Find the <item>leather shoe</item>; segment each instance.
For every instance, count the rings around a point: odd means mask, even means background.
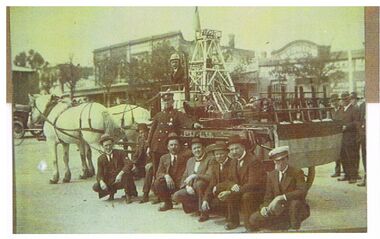
[[[167,203],[166,203],[161,207],[159,209],[159,211],[163,212],[161,211],[166,211],[172,209],[173,209],[173,205],[170,203],[171,204]]]
[[[365,187],[366,186],[366,182],[364,181],[358,184],[356,185],[360,187]]]
[[[154,200],[150,203],[153,204],[157,204],[161,203],[161,200],[158,198]]]
[[[198,220],[199,222],[203,222],[208,220],[209,219],[209,215],[206,213],[202,213]]]
[[[225,230],[232,230],[238,227],[239,225],[235,223],[227,223],[225,226]]]
[[[114,194],[110,194],[107,200],[110,201],[114,200]]]
[[[343,178],[338,178],[337,181],[348,181],[350,180],[346,177],[341,177]]]
[[[126,204],[131,204],[132,202],[132,196],[126,195],[126,201],[125,199]]]
[[[334,178],[335,177],[340,177],[340,173],[335,173],[330,176]]]
[[[145,195],[144,195],[140,202],[139,201],[140,204],[145,203],[149,201],[149,196]]]
[[[357,180],[355,179],[350,179],[349,182],[349,184],[353,184],[357,182]]]

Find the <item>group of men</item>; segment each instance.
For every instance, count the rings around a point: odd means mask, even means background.
[[[341,120],[343,125],[342,130],[343,135],[340,159],[336,161],[335,171],[332,177],[339,177],[337,181],[347,181],[351,184],[353,184],[360,180],[359,171],[360,153],[361,155],[364,169],[366,173],[366,122],[365,118],[366,118],[365,102],[358,104],[358,99],[357,95],[354,91],[350,94],[347,92],[343,92],[340,97],[336,94],[331,95],[330,100],[331,106],[333,107],[332,116],[334,120]],[[362,182],[359,183],[358,186],[366,186],[366,174],[365,174]],[[342,167],[344,175],[341,178],[342,172]]]
[[[141,139],[137,141],[142,150],[137,150],[134,160],[129,160],[126,154],[122,151],[113,149],[113,139],[107,135],[102,136],[100,143],[104,149],[104,153],[98,158],[98,166],[97,181],[93,188],[102,197],[109,195],[110,201],[118,189],[125,189],[126,203],[130,204],[137,193],[133,178],[133,172],[136,168],[145,169],[143,196],[140,203],[147,203],[150,199],[150,190],[156,195],[156,199],[152,201],[153,204],[162,202],[159,212],[171,210],[174,204],[181,204],[185,213],[194,213],[199,215],[199,221],[203,222],[209,219],[210,214],[220,214],[226,217],[225,229],[230,230],[238,227],[242,217],[246,231],[256,231],[263,228],[276,229],[299,229],[303,220],[309,216],[310,210],[305,200],[307,189],[302,170],[294,168],[288,165],[288,155],[289,149],[285,146],[276,148],[269,152],[269,157],[275,163],[275,170],[267,174],[262,161],[256,157],[248,150],[247,141],[236,135],[230,136],[227,142],[218,142],[208,145],[200,138],[195,138],[191,141],[190,149],[186,149],[178,136],[178,128],[199,128],[200,124],[173,108],[173,96],[170,92],[162,95],[163,111],[155,115],[148,134],[142,134],[148,129],[144,127],[139,127]],[[136,157],[147,155],[149,160],[143,166]]]

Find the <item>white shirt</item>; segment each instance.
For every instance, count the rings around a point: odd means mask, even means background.
[[[194,170],[195,173],[197,173],[199,168],[200,162],[201,161],[195,161]]]
[[[106,154],[108,161],[109,162],[111,162],[112,154],[111,152],[110,154]]]
[[[175,165],[174,164],[174,161],[177,160],[177,155],[174,155],[170,154],[171,158],[171,166]]]
[[[242,159],[245,157],[246,153],[246,152],[245,149],[242,155],[238,160],[239,166],[242,167],[244,161]]]
[[[220,171],[224,170],[223,169],[224,164],[228,161],[228,157],[223,161],[225,162],[220,163]]]
[[[281,181],[284,176],[284,175],[286,172],[288,168],[288,164],[285,169],[283,171],[279,171],[279,182],[281,182]]]

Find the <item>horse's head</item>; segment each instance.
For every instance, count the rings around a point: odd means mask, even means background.
[[[29,95],[29,104],[31,108],[30,119],[30,124],[33,125],[40,122],[46,118],[54,106],[57,104],[59,97],[58,97],[54,95],[36,95],[38,96]]]

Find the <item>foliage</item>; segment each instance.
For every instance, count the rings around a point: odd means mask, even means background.
[[[65,85],[69,88],[70,92],[70,96],[72,100],[73,99],[77,83],[80,78],[81,74],[80,67],[79,65],[75,66],[72,62],[71,58],[70,63],[62,64],[58,65],[59,71],[59,76],[58,78],[60,82],[62,89],[64,84]]]
[[[32,49],[28,51],[28,54],[24,51],[15,56],[15,58],[13,62],[16,66],[27,67],[29,67],[33,69],[39,69],[43,67],[46,67],[49,63],[46,61],[44,59],[41,54],[36,51]]]

